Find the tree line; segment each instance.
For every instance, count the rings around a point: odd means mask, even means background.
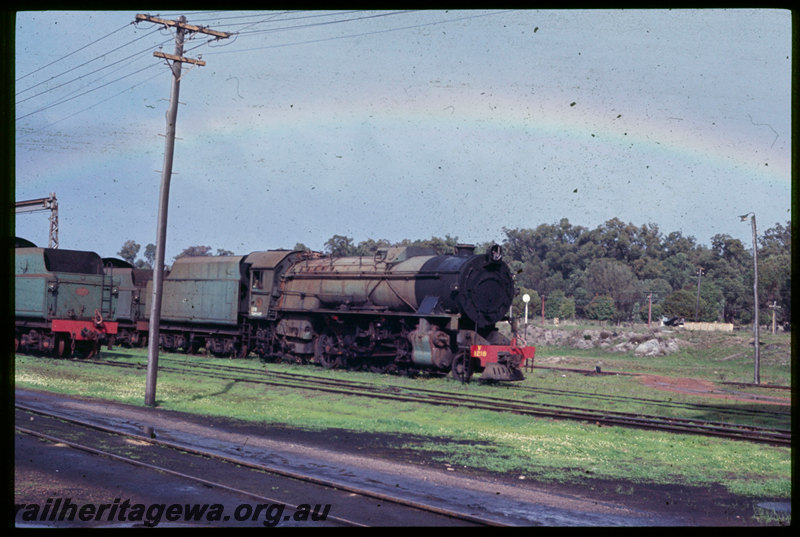
[[[154,266],[156,251],[156,247],[153,243],[147,244],[143,253],[143,258],[137,258],[142,245],[132,240],[127,240],[117,254],[122,259],[132,264],[137,268],[152,269]],[[176,259],[181,257],[190,256],[227,256],[234,255],[234,252],[223,249],[217,249],[215,254],[210,246],[192,246],[185,249],[175,257]]]
[[[681,317],[688,321],[753,323],[753,251],[728,234],[718,234],[711,238],[710,246],[698,244],[695,238],[676,231],[664,235],[654,223],[638,226],[614,218],[593,229],[572,224],[565,218],[554,224],[542,224],[533,229],[503,229],[505,258],[515,276],[520,291],[512,305],[516,316],[524,311],[523,295],[529,295],[529,316],[552,318],[580,318],[619,322],[658,320],[662,317]],[[773,311],[779,324],[788,324],[791,319],[791,225],[777,223],[758,236],[758,290],[761,324],[771,323]],[[405,240],[398,242],[370,239],[356,244],[350,236],[334,235],[324,244],[324,252],[335,256],[374,255],[378,248],[397,246],[417,246],[433,248],[440,254],[451,254],[460,241],[450,235],[423,240]],[[152,267],[155,248],[151,243],[145,248],[144,259],[135,260],[141,245],[128,240],[118,255],[140,267]],[[191,246],[176,256],[213,255],[211,246]],[[476,244],[476,252],[486,251],[493,243]],[[215,255],[234,255],[229,250],[218,249]],[[303,243],[297,243],[295,250],[309,250]]]
[[[543,302],[545,318],[572,317],[616,321],[637,321],[667,317],[681,317],[688,321],[753,323],[753,248],[746,248],[741,241],[726,234],[718,234],[712,237],[710,246],[698,244],[694,237],[675,232],[663,235],[656,224],[637,226],[614,218],[593,229],[572,225],[566,218],[555,224],[543,224],[534,229],[504,229],[506,254],[517,274],[517,281],[523,293],[528,293],[537,305]],[[791,229],[788,221],[785,226],[778,223],[758,236],[758,289],[761,323],[770,323],[773,306],[778,320],[788,322],[791,317]]]

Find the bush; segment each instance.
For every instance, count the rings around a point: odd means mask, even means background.
[[[616,313],[613,299],[609,296],[605,295],[595,296],[590,303],[586,306],[585,311],[586,317],[590,319],[604,321],[613,319]]]

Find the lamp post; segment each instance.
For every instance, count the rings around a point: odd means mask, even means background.
[[[760,384],[760,370],[759,341],[759,312],[758,289],[758,272],[757,249],[757,235],[756,218],[754,213],[752,212],[740,216],[741,222],[746,222],[748,216],[751,216],[753,249],[754,271],[754,282],[753,286],[754,294],[754,361],[754,384]]]
[[[528,304],[530,301],[530,295],[526,293],[526,294],[523,295],[522,299],[525,305],[524,323],[527,330],[528,318]]]

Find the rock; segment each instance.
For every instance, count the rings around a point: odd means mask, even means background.
[[[661,345],[658,339],[651,339],[642,343],[641,343],[635,348],[634,353],[637,356],[656,356],[662,353]]]
[[[631,331],[619,333],[608,330],[600,330],[588,329],[579,331],[528,325],[525,339],[527,344],[535,346],[558,346],[579,349],[589,349],[596,348],[605,352],[625,353],[632,352],[637,356],[654,356],[670,354],[677,352],[688,343],[673,339],[663,340],[655,334],[661,334],[658,330],[645,333]]]

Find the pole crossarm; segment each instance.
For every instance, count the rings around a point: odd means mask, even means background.
[[[184,22],[164,19],[144,14],[136,14],[136,22],[145,21],[181,28],[187,31],[201,33],[213,36],[221,39],[224,38],[229,38],[231,34],[229,33],[212,30],[201,26],[191,25]]]
[[[178,62],[190,63],[202,66],[206,65],[205,61],[201,60],[194,59],[183,56],[178,56],[171,54],[164,53],[156,50],[153,54],[154,56]]]

